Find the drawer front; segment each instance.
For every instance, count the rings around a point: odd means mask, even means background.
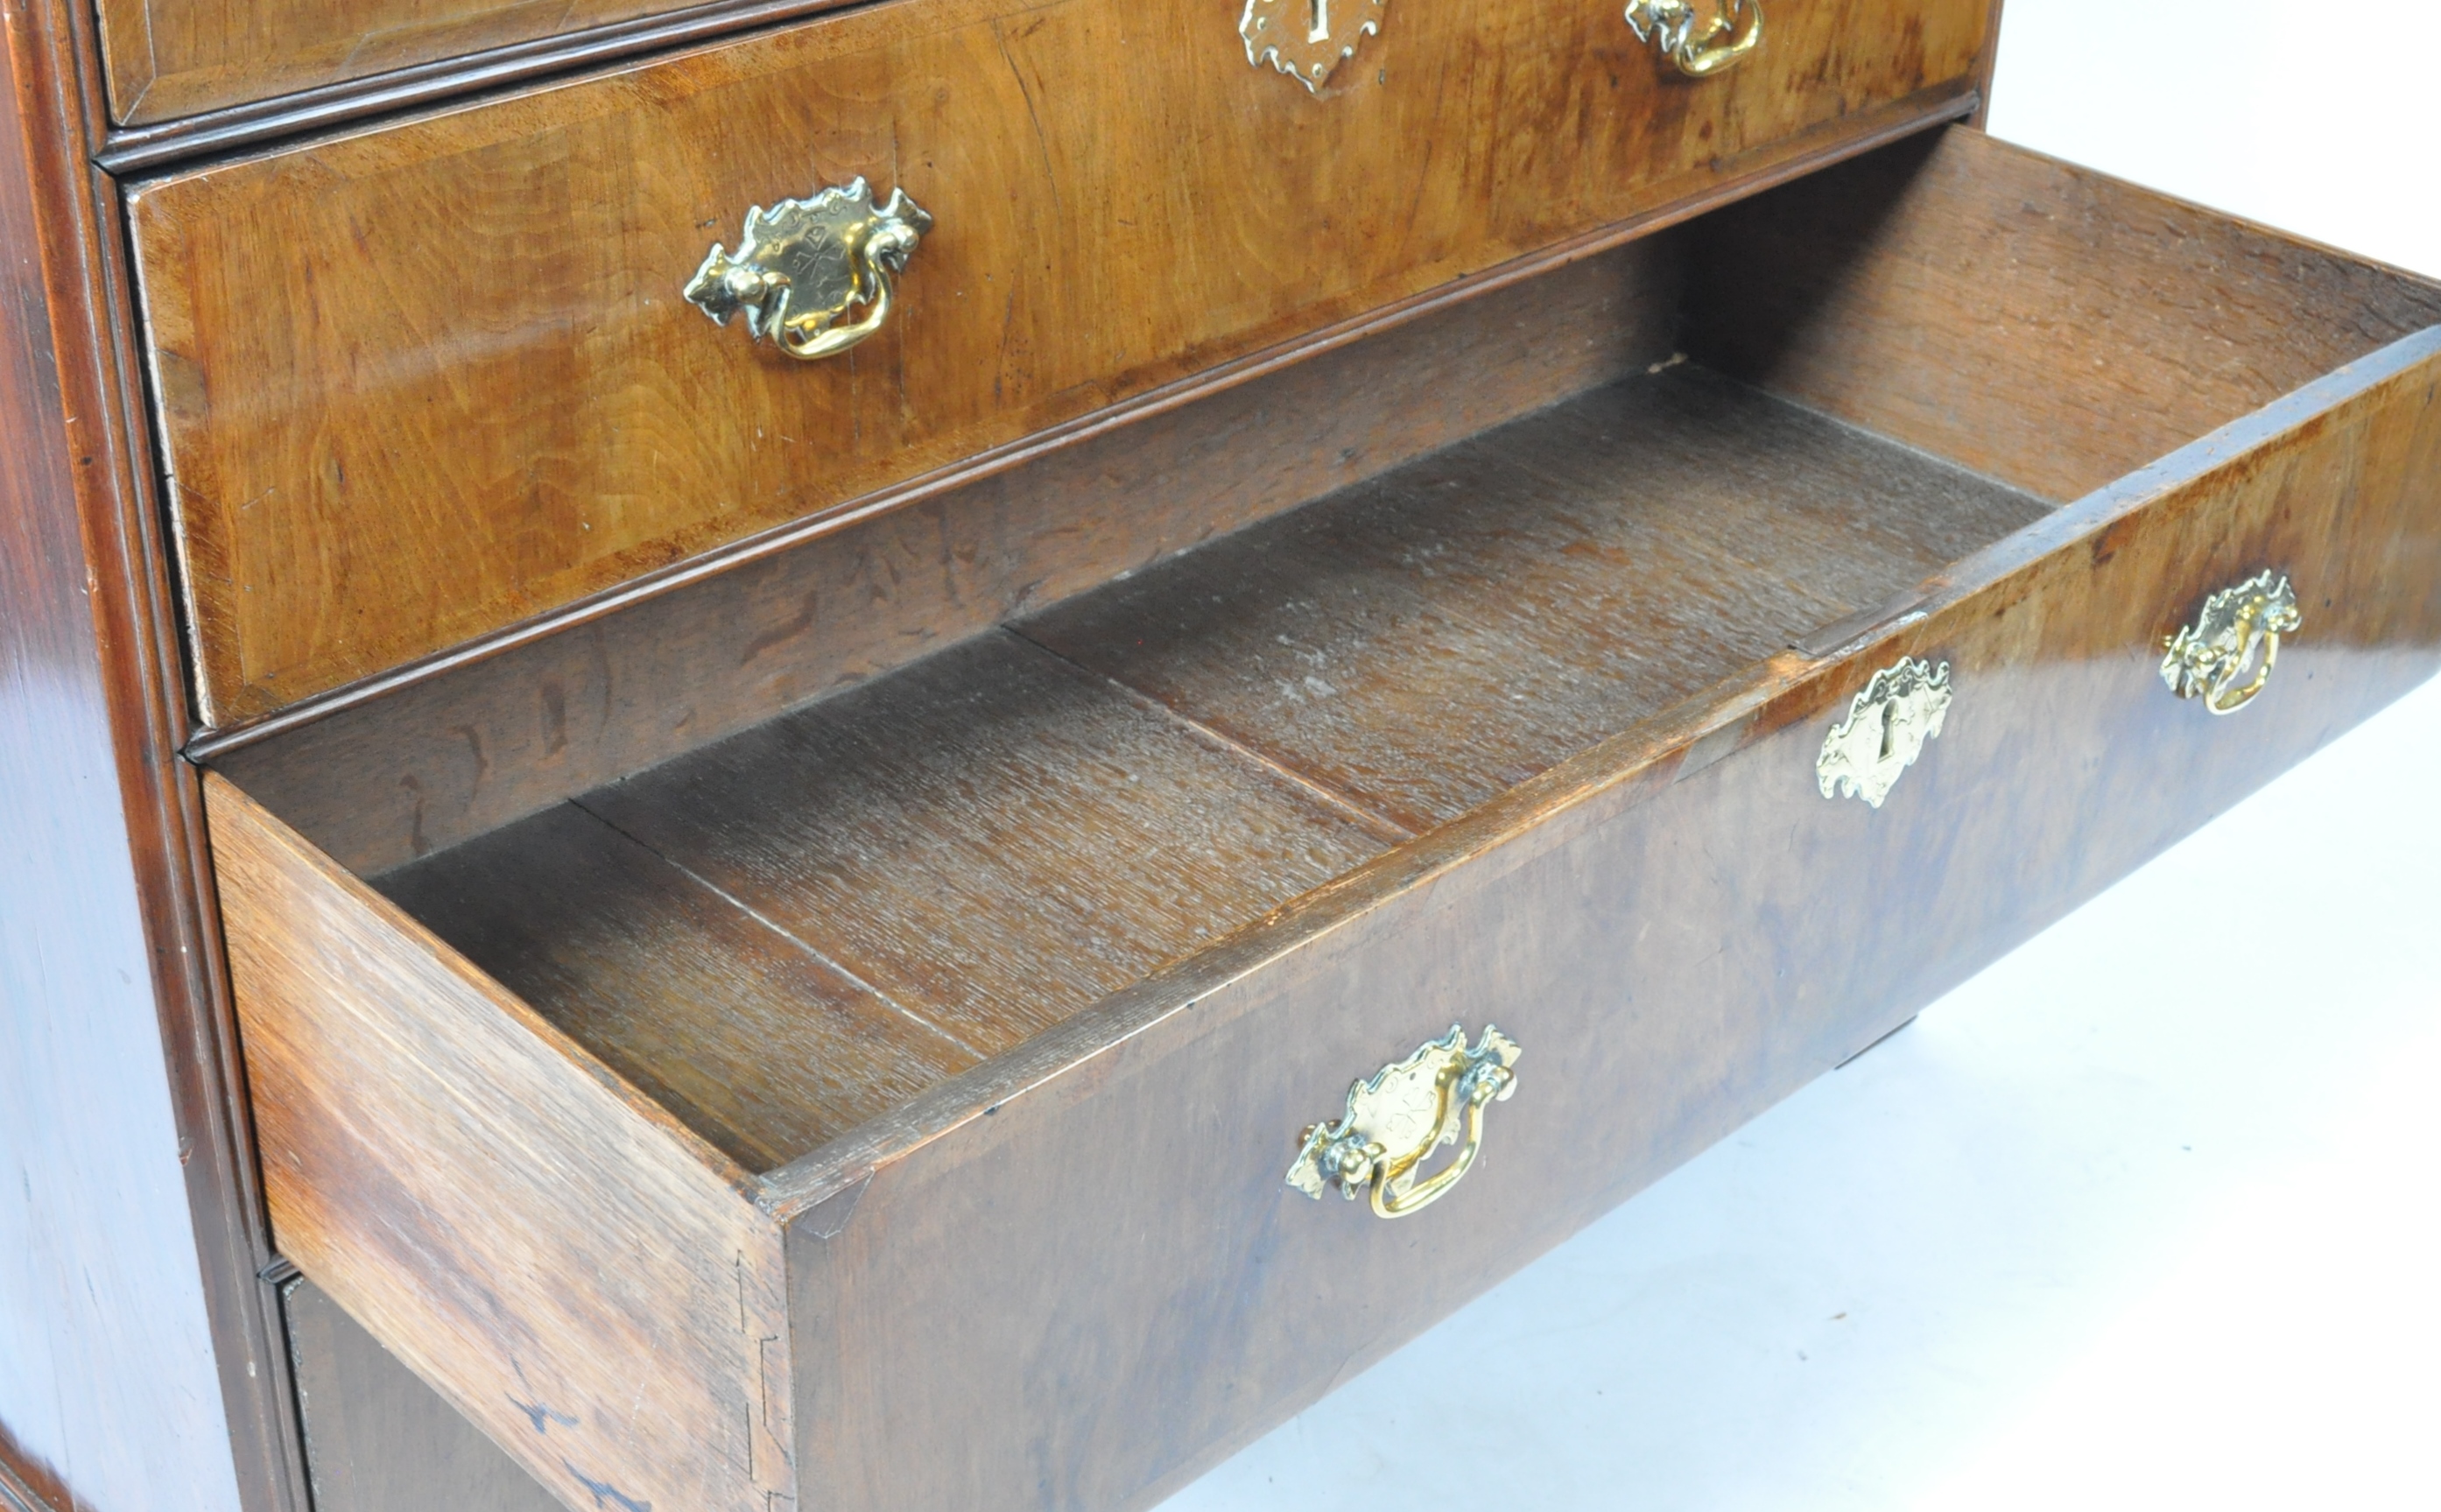
[[[788,1238],[801,1477],[838,1508],[1142,1506],[1917,1011],[1923,1004],[2432,671],[2441,647],[2441,338],[2431,333],[2391,350],[1968,561],[1894,622],[1818,659],[1791,652],[1726,697],[1594,751],[1222,951],[1073,1026],[1000,1078],[1010,1093],[980,1118],[956,1098],[911,1113],[895,1152],[775,1177],[775,1201],[806,1204]],[[1340,1115],[1347,1086],[1456,1022],[1497,1025],[1523,1047],[1512,1097],[1489,1107],[1480,1159],[1437,1205],[1392,1223],[1357,1203],[1313,1202],[1282,1182],[1301,1128]],[[2225,719],[2173,695],[2160,676],[2162,643],[2217,588],[2270,567],[2291,576],[2304,618],[2256,703]],[[1873,673],[1908,656],[1950,668],[1946,725],[1877,807],[1818,791],[1823,739]],[[2164,950],[2219,949],[2262,895],[2208,900],[2162,930]]]
[[[491,633],[760,531],[840,510],[1148,396],[1182,380],[1680,201],[1962,109],[1989,25],[1987,0],[1829,0],[1772,6],[1762,48],[1724,75],[1687,80],[1629,32],[1616,6],[1544,0],[1390,9],[1319,97],[1248,59],[1227,13],[1180,0],[1065,0],[1017,11],[1002,0],[930,0],[879,6],[601,78],[162,179],[133,189],[130,209],[206,725],[233,724]],[[806,363],[710,323],[679,296],[715,241],[736,251],[746,210],[858,177],[911,196],[934,221],[899,280],[888,324],[850,353]]]

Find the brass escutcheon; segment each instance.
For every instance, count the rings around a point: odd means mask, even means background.
[[[2268,569],[2246,582],[2214,594],[2207,600],[2195,624],[2167,637],[2160,674],[2172,691],[2183,699],[2200,698],[2212,714],[2228,715],[2246,706],[2264,690],[2275,665],[2281,635],[2297,633],[2303,621],[2288,577]]]
[[[1819,790],[1824,798],[1859,797],[1877,810],[1906,769],[1916,762],[1927,743],[1940,734],[1952,698],[1949,663],[1931,665],[1912,657],[1902,657],[1897,663],[1874,674],[1865,689],[1854,696],[1848,716],[1827,732],[1817,765]]]
[[[1352,57],[1362,37],[1378,34],[1387,0],[1247,0],[1239,27],[1249,63],[1259,67],[1266,63],[1298,81],[1311,93],[1317,93],[1341,62]]]
[[[1703,0],[1713,9],[1713,14],[1699,23],[1695,0],[1628,0],[1624,13],[1625,21],[1639,42],[1653,45],[1687,77],[1701,79],[1723,73],[1736,65],[1760,47],[1764,30],[1760,0]]]
[[[1318,1200],[1332,1181],[1349,1201],[1369,1187],[1373,1212],[1382,1218],[1402,1218],[1443,1197],[1470,1169],[1481,1147],[1485,1106],[1512,1095],[1520,1047],[1488,1023],[1479,1042],[1470,1049],[1461,1024],[1411,1054],[1351,1085],[1342,1119],[1307,1127],[1286,1182]],[[1419,1166],[1435,1148],[1459,1142],[1462,1123],[1464,1143],[1444,1168],[1419,1181]]]
[[[742,310],[751,340],[770,337],[788,356],[810,361],[846,351],[879,330],[890,314],[895,280],[933,220],[897,189],[884,205],[877,206],[866,181],[860,175],[843,188],[832,187],[804,200],[783,200],[768,210],[754,206],[746,216],[743,240],[733,257],[717,243],[683,291],[684,297],[722,326]],[[865,313],[845,324],[839,323],[859,305]]]

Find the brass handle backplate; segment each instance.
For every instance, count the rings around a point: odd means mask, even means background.
[[[1877,810],[1906,769],[1916,762],[1926,744],[1940,734],[1952,698],[1949,663],[1931,665],[1912,657],[1906,657],[1872,675],[1866,688],[1854,696],[1847,718],[1834,726],[1825,738],[1817,764],[1819,790],[1824,798],[1859,797]]]
[[[2274,668],[2281,636],[2297,632],[2303,621],[2287,576],[2268,569],[2246,582],[2214,594],[2207,600],[2196,622],[2166,639],[2161,673],[2165,683],[2181,698],[2200,699],[2214,715],[2228,715],[2246,706],[2263,691]]]
[[[1351,1086],[1342,1119],[1307,1127],[1286,1182],[1319,1200],[1334,1181],[1348,1200],[1369,1189],[1373,1213],[1383,1218],[1406,1217],[1446,1195],[1472,1166],[1481,1147],[1485,1107],[1512,1095],[1520,1046],[1489,1024],[1475,1046],[1469,1048],[1462,1025],[1454,1025],[1447,1035]],[[1457,1154],[1434,1175],[1419,1179],[1421,1162],[1437,1147],[1461,1142]]]
[[[1702,79],[1728,71],[1760,47],[1764,30],[1760,0],[1627,0],[1625,21],[1639,42],[1652,45],[1687,77]],[[1712,12],[1699,21],[1699,5]]]
[[[783,200],[768,210],[754,206],[746,217],[743,240],[733,256],[717,243],[682,293],[718,325],[743,311],[751,340],[770,338],[789,356],[810,361],[847,351],[878,331],[889,316],[896,279],[933,220],[899,189],[879,207],[860,175],[843,188],[832,187],[804,200]]]

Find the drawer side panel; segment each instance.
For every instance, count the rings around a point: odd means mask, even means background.
[[[215,775],[206,783],[228,952],[275,1238],[281,1251],[571,1507],[655,1505],[755,1512],[794,1494],[785,1388],[787,1367],[777,1230],[732,1186],[726,1161],[624,1088],[528,1010]]]

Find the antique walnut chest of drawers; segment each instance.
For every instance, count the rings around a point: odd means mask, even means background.
[[[2441,287],[1995,142],[1975,128],[1998,22],[1991,0],[880,0],[873,5],[104,0],[10,13],[22,321],[53,371],[11,414],[61,466],[11,485],[80,511],[106,683],[184,1116],[207,1131],[188,1183],[247,1504],[299,1507],[316,1425],[351,1420],[328,1305],[498,1446],[497,1474],[578,1509],[1143,1507],[1793,1089],[2432,671],[2441,636]],[[423,1469],[407,1453],[315,1469],[326,1506],[406,1504]]]

